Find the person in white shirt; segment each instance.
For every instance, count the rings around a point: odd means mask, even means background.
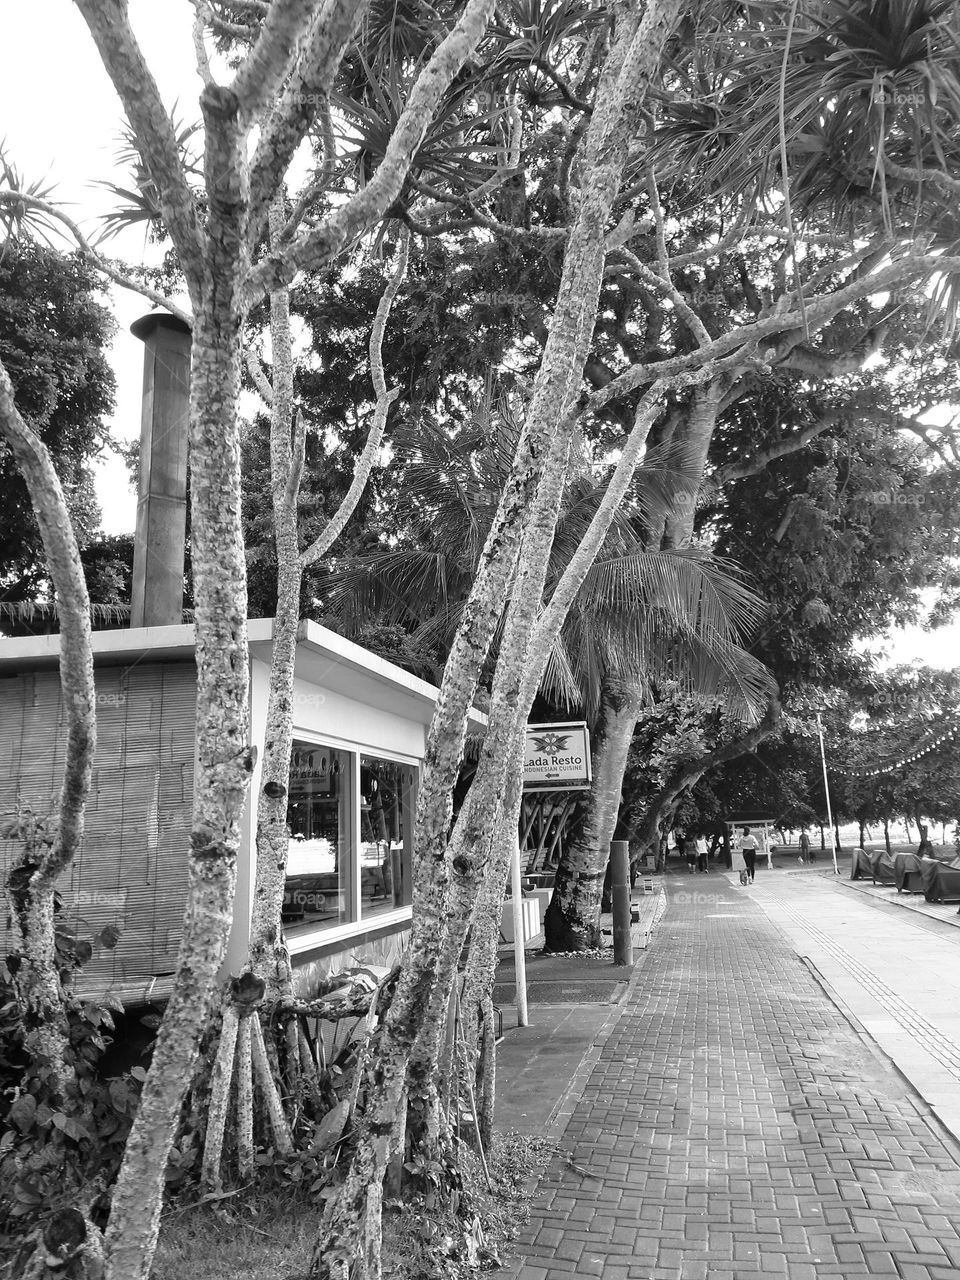
[[[704,834],[699,834],[696,840],[697,868],[698,873],[705,873],[709,871],[708,862],[709,851],[707,840]]]
[[[741,851],[743,855],[749,883],[753,883],[755,877],[756,857],[759,844],[755,836],[751,833],[750,828],[745,826],[740,843]]]

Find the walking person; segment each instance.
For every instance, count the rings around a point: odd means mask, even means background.
[[[696,842],[690,837],[686,835],[684,846],[684,854],[686,862],[688,874],[693,874],[698,864],[698,850]]]
[[[751,833],[750,828],[745,826],[742,830],[743,832],[740,844],[749,883],[753,883],[755,878],[756,858],[759,844],[755,836]]]
[[[709,851],[706,837],[701,833],[696,840],[697,866],[697,871],[705,873],[709,871],[708,864]]]
[[[810,860],[810,840],[805,828],[801,830],[798,843],[799,845],[799,856],[798,861],[803,865],[807,865]]]

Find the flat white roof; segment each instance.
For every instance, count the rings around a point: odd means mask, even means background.
[[[416,704],[422,718],[425,711],[436,704],[438,688],[312,621],[300,622],[296,674],[300,678],[328,688],[333,680],[336,688],[348,696],[408,715]],[[93,631],[91,637],[95,666],[122,665],[147,659],[160,662],[193,660],[195,644],[193,624],[143,628],[123,628]],[[0,676],[59,664],[60,634],[0,638]],[[248,641],[251,657],[269,665],[271,655],[274,619],[248,619]],[[486,724],[486,716],[478,710],[471,711],[470,722],[475,729]]]

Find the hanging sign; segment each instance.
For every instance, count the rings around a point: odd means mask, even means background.
[[[589,788],[592,779],[588,730],[585,721],[542,724],[527,724],[526,731],[524,761],[524,790],[528,792],[585,789]]]

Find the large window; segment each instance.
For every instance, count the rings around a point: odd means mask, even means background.
[[[360,759],[360,874],[361,918],[367,918],[409,903],[411,899],[411,840],[415,803],[416,771],[413,766],[363,754]]]
[[[336,924],[352,919],[351,832],[351,753],[295,739],[291,759],[287,821],[291,832],[289,846],[282,917],[285,924],[315,923]]]
[[[287,819],[290,832],[282,917],[285,926],[329,926],[364,922],[411,903],[411,847],[418,773],[414,765],[295,739],[291,759]]]

